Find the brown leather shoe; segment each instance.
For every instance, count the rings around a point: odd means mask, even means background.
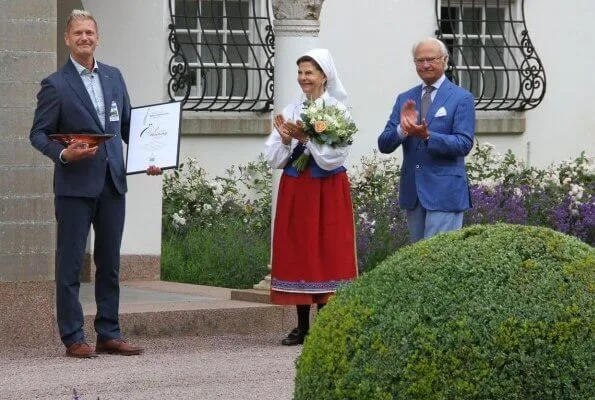
[[[78,342],[67,346],[66,351],[66,356],[70,357],[79,358],[93,358],[98,356],[94,350],[92,346],[85,342]]]
[[[139,355],[143,353],[145,349],[135,346],[133,346],[120,339],[111,339],[113,340],[103,341],[104,342],[97,341],[96,352],[99,353],[118,354],[128,356],[135,355]]]

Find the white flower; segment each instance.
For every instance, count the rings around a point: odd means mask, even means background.
[[[174,213],[172,217],[174,227],[180,227],[185,225],[186,223],[186,219],[178,214],[179,213]]]
[[[487,192],[491,192],[497,187],[499,183],[497,180],[491,179],[485,179],[478,182],[478,186],[487,191]]]
[[[196,200],[196,192],[192,191],[189,191],[186,196],[189,201],[192,202]]]
[[[359,217],[360,221],[365,222],[369,221],[368,220],[368,213],[366,212],[359,214]]]

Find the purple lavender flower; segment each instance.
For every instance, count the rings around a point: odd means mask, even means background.
[[[570,196],[566,196],[564,200],[557,207],[552,210],[554,228],[559,231],[576,237],[592,246],[595,245],[595,202],[592,197],[589,201],[577,205],[573,205],[573,200]]]
[[[497,222],[501,222],[517,224],[527,224],[527,211],[524,207],[523,200],[523,193],[522,188],[519,194],[515,194],[513,190],[507,189],[501,185],[489,190],[473,184],[470,189],[471,199],[473,206],[465,215],[465,225],[482,224],[492,224]]]

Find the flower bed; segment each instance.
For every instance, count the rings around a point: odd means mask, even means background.
[[[163,210],[163,278],[208,285],[214,284],[232,287],[249,287],[265,274],[270,250],[271,192],[271,171],[262,157],[258,161],[245,166],[229,167],[226,176],[210,179],[194,160],[190,160],[178,171],[165,175]],[[465,226],[501,222],[548,227],[573,236],[593,246],[595,242],[595,174],[593,161],[584,154],[573,160],[561,162],[544,169],[527,168],[509,152],[504,155],[496,154],[490,144],[478,144],[468,163],[473,208],[465,213]],[[354,207],[359,272],[368,271],[409,241],[405,215],[398,205],[398,193],[400,170],[393,157],[380,157],[375,152],[372,156],[362,158],[359,165],[349,171]],[[226,249],[224,259],[208,254],[210,246]],[[249,242],[252,251],[248,252],[243,244]],[[215,278],[219,272],[224,279]]]

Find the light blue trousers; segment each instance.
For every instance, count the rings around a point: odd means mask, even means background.
[[[416,206],[413,210],[407,210],[407,223],[410,234],[410,239],[413,244],[419,240],[429,238],[441,232],[445,232],[460,229],[463,223],[463,212],[444,212],[427,210],[418,202]]]

